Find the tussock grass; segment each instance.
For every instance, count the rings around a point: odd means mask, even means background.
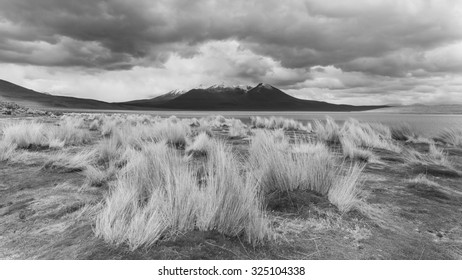
[[[357,196],[359,192],[357,188],[360,175],[365,165],[356,164],[344,171],[345,167],[337,164],[335,158],[324,144],[311,142],[307,143],[297,143],[288,148],[286,139],[279,139],[270,133],[263,131],[258,131],[252,139],[251,145],[249,149],[249,167],[254,173],[256,177],[260,182],[260,187],[267,203],[282,193],[302,190],[303,191],[312,191],[325,196],[342,211],[346,212],[358,201]]]
[[[406,141],[412,138],[416,138],[418,136],[417,135],[410,125],[406,123],[402,123],[400,124],[394,125],[390,127],[392,139],[400,141]]]
[[[341,133],[339,125],[330,117],[326,117],[326,119],[325,123],[321,122],[322,121],[316,120],[314,122],[314,129],[313,129],[315,134],[318,139],[329,143],[339,143],[340,141]]]
[[[80,145],[89,143],[91,136],[88,130],[79,128],[79,123],[73,123],[68,121],[63,123],[58,127],[55,126],[48,128],[47,137],[51,143],[53,141],[60,144],[56,145],[58,148],[61,144],[61,149],[65,145]],[[48,145],[51,147],[53,145]]]
[[[245,124],[241,121],[237,119],[231,119],[229,123],[230,125],[229,129],[228,134],[230,137],[238,137],[243,138],[248,136],[249,132],[249,130]]]
[[[412,179],[408,180],[408,183],[411,185],[423,185],[431,187],[439,187],[441,186],[437,183],[429,179],[428,179],[427,175],[423,174],[419,174],[419,175]]]
[[[99,130],[101,126],[101,122],[98,120],[94,120],[90,123],[89,128],[89,130],[92,131],[97,131]]]
[[[393,143],[392,144],[391,137],[391,133],[389,129],[385,126],[378,124],[361,123],[354,119],[348,119],[342,127],[341,132],[344,138],[348,138],[347,142],[348,141],[353,142],[357,146],[362,147],[377,148],[389,150],[398,152],[402,149]]]
[[[85,170],[89,166],[94,162],[96,155],[94,150],[89,149],[85,149],[73,154],[66,152],[59,152],[49,155],[43,167],[45,169],[49,169],[64,173],[71,172],[77,172]]]
[[[49,140],[45,132],[44,125],[39,123],[33,122],[28,122],[24,121],[14,124],[10,124],[3,128],[3,139],[2,141],[8,145],[13,145],[21,149],[27,149],[33,147],[48,147]]]
[[[153,139],[157,142],[166,141],[170,145],[174,146],[178,148],[184,148],[187,143],[187,137],[191,134],[191,130],[189,126],[182,122],[171,123],[170,121],[162,121],[155,124],[149,127],[149,131],[144,130],[145,135]]]
[[[344,175],[337,177],[333,185],[329,190],[328,194],[328,198],[331,203],[337,206],[338,209],[342,212],[346,212],[353,208],[354,206],[358,204],[359,187],[361,175],[365,165],[359,164],[352,165],[346,170]]]
[[[265,239],[270,235],[267,220],[263,213],[261,200],[259,196],[258,187],[258,181],[255,180],[252,174],[242,175],[239,161],[235,157],[224,143],[215,140],[206,163],[204,183],[199,190],[199,204],[197,225],[200,230],[210,230],[214,229],[222,233],[233,236],[245,235],[249,243],[255,244]]]
[[[462,147],[462,129],[447,129],[442,132],[436,137],[435,138],[436,141],[439,141],[448,145],[456,146],[458,147]]]
[[[452,167],[452,165],[447,158],[447,154],[440,148],[433,144],[430,144],[428,153],[421,153],[413,149],[406,149],[402,154],[403,158],[408,164],[412,164],[437,165],[448,167]]]
[[[432,139],[428,138],[419,135],[415,137],[410,137],[407,141],[406,139],[406,143],[421,144],[434,144],[434,141]]]
[[[461,172],[455,169],[451,161],[447,158],[447,154],[441,149],[437,147],[433,144],[430,144],[428,153],[421,153],[413,149],[407,149],[402,153],[402,157],[404,161],[408,166],[412,168],[414,172],[425,173],[431,174],[437,176],[441,176],[458,177],[462,176]]]
[[[102,187],[106,185],[107,183],[113,179],[115,179],[115,175],[116,175],[118,170],[117,169],[114,165],[110,165],[107,169],[103,170],[100,169],[92,165],[87,165],[83,171],[83,175],[85,176],[85,184],[86,186],[95,187]]]
[[[210,150],[213,144],[211,139],[206,133],[202,132],[194,138],[194,141],[188,145],[186,149],[186,153],[187,155],[200,156],[205,156]]]
[[[0,141],[0,161],[5,161],[10,159],[13,155],[16,148],[16,145],[13,145],[4,141]]]
[[[418,176],[412,179],[407,181],[407,185],[406,186],[410,191],[416,195],[432,200],[450,200],[451,198],[450,193],[447,192],[444,187],[443,187],[436,182],[430,180],[427,176],[423,174],[419,174]]]
[[[256,116],[257,117],[252,116],[251,119],[251,125],[256,128],[276,129],[293,130],[299,130],[310,131],[311,129],[311,124],[306,125],[308,126],[302,125],[304,124],[299,121],[298,121],[291,119],[279,117],[273,117],[267,118]]]
[[[56,149],[62,148],[66,145],[79,145],[89,143],[90,135],[88,131],[83,129],[77,128],[69,121],[65,122],[60,126],[55,126],[48,124],[43,124],[35,122],[30,122],[22,121],[24,122],[14,123],[7,126],[3,129],[4,136],[2,141],[10,145],[13,145],[21,149],[33,149],[58,148]]]
[[[232,154],[225,148],[224,144],[215,141],[206,164],[204,178],[200,181],[197,174],[191,167],[176,151],[168,147],[165,142],[146,144],[141,150],[131,157],[126,167],[118,175],[111,192],[105,201],[104,206],[96,221],[96,233],[109,242],[117,244],[128,243],[131,249],[154,244],[161,238],[167,239],[172,238],[179,232],[194,230],[216,230],[226,235],[237,236],[244,234],[249,242],[255,244],[268,237],[270,231],[265,218],[259,206],[255,185],[252,181],[244,179]]]
[[[251,145],[249,149],[250,154],[249,159],[250,168],[255,171],[261,183],[262,192],[270,196],[275,193],[291,191],[296,189],[303,190],[310,190],[315,191],[323,195],[327,194],[335,176],[334,163],[334,159],[325,146],[320,143],[315,144],[309,143],[301,144],[297,147],[291,148],[296,152],[290,152],[288,143],[286,139],[280,139],[269,132],[258,131],[252,139]]]
[[[347,158],[354,160],[358,160],[367,162],[373,159],[374,155],[372,151],[370,150],[363,149],[356,146],[355,142],[351,140],[352,139],[346,137],[342,137],[340,141],[341,142],[342,150],[344,157]]]
[[[106,121],[102,124],[101,129],[101,135],[105,137],[107,137],[111,136],[114,131],[118,125],[116,121]]]

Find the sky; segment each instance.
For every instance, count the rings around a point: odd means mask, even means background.
[[[356,0],[352,1],[300,0],[129,0],[0,0],[0,78],[41,92],[109,101],[122,101],[154,97],[175,89],[189,89],[199,86],[218,84],[233,85],[256,85],[261,82],[270,84],[298,98],[320,100],[338,104],[462,104],[462,0]]]

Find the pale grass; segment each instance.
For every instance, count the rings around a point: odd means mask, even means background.
[[[318,120],[314,120],[314,128],[313,130],[317,138],[323,141],[330,143],[338,143],[340,140],[341,133],[339,125],[334,121],[335,120],[328,116],[327,115],[326,120],[324,123]]]
[[[249,243],[255,244],[269,237],[270,231],[267,219],[262,210],[262,205],[258,190],[258,181],[254,179],[253,174],[241,175],[240,164],[239,162],[224,143],[215,140],[210,155],[207,159],[204,184],[200,189],[198,214],[197,223],[198,228],[202,230],[210,230],[215,229],[219,232],[232,236],[245,235]]]
[[[14,145],[18,148],[27,149],[32,145],[37,146],[47,147],[49,142],[49,141],[46,135],[46,131],[43,124],[32,122],[22,121],[22,122],[10,124],[3,128],[3,142],[10,145]]]
[[[460,147],[462,147],[462,129],[458,129],[455,128],[451,129],[447,129],[441,132],[435,139],[436,140],[449,145]]]
[[[347,212],[359,203],[358,195],[360,192],[359,187],[358,187],[361,182],[361,175],[365,165],[361,164],[353,164],[345,171],[343,175],[339,175],[336,179],[332,187],[329,189],[328,196],[329,201],[336,206],[342,212]]]
[[[91,149],[83,149],[75,153],[70,153],[65,151],[61,151],[48,155],[45,163],[43,168],[49,169],[53,169],[65,172],[83,171],[89,166],[94,163],[96,158],[96,154],[95,150]]]
[[[374,155],[372,151],[370,150],[364,149],[357,147],[356,143],[348,137],[342,137],[340,141],[341,142],[342,150],[344,157],[347,158],[354,160],[358,160],[367,162],[373,159]]]
[[[408,180],[408,183],[414,184],[418,184],[433,187],[441,187],[438,183],[431,180],[424,174],[419,174],[419,175],[412,179]]]
[[[251,145],[249,149],[249,165],[261,182],[261,186],[263,193],[270,195],[276,192],[297,190],[312,190],[324,195],[328,192],[335,177],[334,158],[329,152],[326,146],[322,144],[306,143],[290,148],[286,139],[280,140],[269,132],[263,132],[259,131],[252,139]]]
[[[62,142],[65,145],[81,145],[86,144],[90,142],[90,138],[91,136],[88,130],[80,128],[79,123],[75,123],[68,121],[67,122],[61,123],[60,126],[48,126],[46,134],[50,142],[53,141],[56,143]]]
[[[15,151],[16,147],[16,145],[15,144],[11,144],[7,142],[3,141],[0,141],[0,161],[5,161],[10,159],[13,155]]]
[[[23,122],[8,124],[3,130],[4,135],[3,140],[4,142],[22,149],[27,149],[31,147],[56,148],[62,148],[66,145],[79,145],[88,143],[90,139],[89,131],[75,127],[71,121],[64,122],[59,126],[54,126],[54,125],[23,121]]]
[[[412,138],[416,138],[417,134],[413,128],[407,123],[399,123],[401,124],[393,125],[390,127],[392,138],[392,139],[402,141],[406,141]]]
[[[343,124],[341,131],[342,136],[352,142],[357,146],[362,147],[377,148],[389,150],[396,152],[400,152],[401,148],[397,145],[392,142],[391,138],[391,134],[390,130],[387,130],[385,126],[378,124],[373,125],[366,123],[361,123],[354,119],[349,119]]]
[[[203,132],[201,133],[195,137],[193,142],[188,144],[186,148],[186,154],[189,155],[205,155],[210,151],[211,147],[213,144],[211,138],[205,133]]]
[[[126,243],[133,249],[151,245],[158,241],[161,237],[165,239],[174,238],[178,233],[193,230],[216,230],[224,234],[232,236],[244,234],[249,242],[255,244],[268,236],[270,231],[265,218],[259,206],[255,184],[242,178],[238,165],[231,154],[222,144],[215,142],[205,166],[206,171],[202,180],[197,179],[197,172],[193,170],[188,161],[184,161],[180,154],[166,145],[166,141],[158,143],[146,143],[140,151],[133,154],[127,164],[118,175],[100,213],[97,217],[95,232],[107,241],[116,244]]]
[[[243,138],[248,136],[249,132],[249,130],[247,126],[239,120],[235,119],[232,119],[228,121],[230,126],[229,128],[228,135],[231,137],[241,137]]]
[[[299,121],[298,121],[291,119],[279,117],[275,117],[273,116],[269,118],[267,118],[256,116],[257,117],[252,116],[251,119],[251,125],[256,128],[276,129],[293,130],[311,130],[311,125],[306,125],[308,126],[302,125],[304,124]]]
[[[411,164],[436,165],[439,165],[453,169],[452,163],[448,160],[447,155],[442,149],[438,147],[433,143],[429,145],[429,153],[421,153],[416,150],[410,148],[405,150],[402,154],[402,156],[406,163]]]

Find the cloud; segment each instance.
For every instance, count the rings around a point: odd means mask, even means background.
[[[156,80],[164,79],[172,84],[159,86],[137,91],[136,95],[161,94],[163,90],[177,85],[188,86],[194,83],[211,83],[224,81],[228,83],[247,83],[268,82],[301,96],[321,96],[334,100],[354,91],[365,100],[366,91],[373,95],[380,94],[404,101],[397,93],[407,90],[417,90],[416,94],[437,94],[430,88],[447,89],[450,96],[457,78],[462,73],[462,6],[459,1],[415,0],[411,1],[389,0],[357,0],[336,2],[320,0],[263,1],[235,0],[157,0],[88,0],[74,1],[52,0],[0,0],[0,63],[22,67],[26,73],[34,67],[49,73],[54,72],[51,68],[80,77],[101,91],[109,90],[109,86],[98,85],[98,81],[110,84],[109,79],[125,75],[136,80],[122,79],[128,83],[142,83],[135,75],[143,75],[144,80],[151,80],[151,75],[158,75]],[[82,95],[69,85],[60,89]],[[435,84],[429,85],[429,80],[439,81],[448,87]],[[91,82],[92,77],[105,77]],[[66,77],[55,74],[55,79]],[[422,83],[420,88],[414,82]],[[109,98],[101,92],[102,98]]]
[[[194,53],[191,49],[201,43],[214,40],[237,39],[252,51],[281,61],[282,65],[291,68],[300,68],[318,65],[335,65],[364,57],[376,57],[403,49],[429,49],[444,45],[462,38],[462,24],[460,7],[456,1],[428,1],[424,0],[402,1],[376,0],[344,1],[335,4],[320,0],[300,1],[289,1],[283,5],[277,1],[212,1],[208,0],[190,1],[181,0],[163,1],[134,0],[129,2],[120,0],[99,1],[87,0],[77,2],[57,0],[1,0],[0,5],[0,14],[4,19],[2,23],[13,27],[9,33],[10,40],[16,39],[16,44],[44,42],[66,48],[73,48],[65,42],[71,41],[78,45],[92,44],[100,46],[99,55],[112,55],[112,59],[103,59],[94,64],[94,57],[84,52],[76,53],[82,58],[78,61],[89,60],[87,64],[68,59],[70,65],[84,65],[90,67],[105,66],[116,61],[126,65],[129,56],[134,61],[142,57],[155,61],[165,62],[170,54]],[[37,63],[33,60],[29,60],[32,65]],[[37,49],[43,47],[37,43]],[[18,55],[25,52],[19,50]]]

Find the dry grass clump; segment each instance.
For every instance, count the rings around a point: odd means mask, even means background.
[[[226,122],[226,118],[220,115],[212,115],[198,119],[198,123],[200,127],[213,128],[220,128],[228,125]],[[197,127],[197,123],[193,125]]]
[[[279,139],[269,132],[258,131],[252,139],[251,145],[249,149],[250,154],[249,159],[250,168],[256,173],[261,183],[261,188],[265,194],[270,195],[282,191],[291,191],[296,189],[303,190],[310,190],[315,191],[323,195],[327,194],[335,176],[334,165],[335,161],[325,145],[319,143],[317,144],[305,143],[302,148],[293,147],[294,152],[291,153],[286,139]]]
[[[66,122],[62,122],[58,127],[56,126],[50,127],[47,133],[47,136],[50,142],[50,147],[52,147],[52,142],[59,143],[54,145],[59,147],[61,142],[62,144],[61,148],[65,145],[80,145],[89,143],[91,136],[88,130],[79,127],[79,123],[75,123],[68,121]]]
[[[379,124],[360,123],[360,122],[354,119],[348,119],[342,127],[341,132],[344,138],[348,138],[347,142],[348,141],[353,142],[357,146],[362,147],[377,148],[389,150],[397,152],[401,151],[401,148],[393,143],[392,144],[391,137],[391,132],[386,126]]]
[[[230,120],[229,121],[229,125],[230,125],[228,133],[229,136],[234,138],[238,137],[243,138],[248,136],[249,132],[249,130],[247,126],[241,121],[237,119],[232,119]]]
[[[176,151],[167,147],[164,141],[160,143],[148,143],[136,155],[132,155],[126,167],[118,175],[111,192],[107,198],[103,208],[96,221],[96,234],[115,244],[128,243],[132,249],[153,244],[161,238],[167,239],[172,238],[179,232],[194,230],[216,230],[226,235],[237,236],[244,234],[249,242],[254,244],[261,241],[269,235],[267,222],[260,208],[255,185],[250,181],[246,181],[240,172],[239,166],[230,152],[220,142],[215,142],[207,161],[203,179],[199,180],[197,173],[191,167]]]
[[[412,192],[416,195],[432,200],[448,200],[451,198],[451,194],[446,191],[440,184],[431,180],[424,174],[419,174],[418,176],[412,179],[407,181],[407,186],[408,190]]]
[[[365,165],[358,164],[354,164],[349,167],[345,172],[345,174],[338,176],[334,182],[333,186],[329,189],[328,196],[329,201],[336,206],[342,212],[347,212],[354,207],[358,203],[358,199],[359,191],[358,186],[360,182],[361,175]]]
[[[400,141],[406,141],[412,138],[416,138],[418,136],[417,135],[410,125],[406,123],[402,123],[400,124],[391,126],[390,128],[391,132],[392,139]]]
[[[184,148],[187,143],[187,138],[190,133],[191,135],[191,130],[189,126],[182,122],[172,123],[171,121],[165,120],[166,121],[159,122],[149,126],[149,131],[145,130],[147,136],[151,138],[156,142],[166,141],[168,144],[178,148]]]
[[[70,172],[77,172],[85,170],[87,168],[95,161],[96,155],[95,151],[90,149],[85,149],[73,154],[66,152],[59,152],[49,155],[43,167],[46,169],[51,169],[56,171],[65,173]]]
[[[4,137],[2,141],[9,145],[15,146],[20,149],[33,149],[56,148],[62,148],[66,145],[81,145],[89,142],[90,138],[89,132],[83,129],[77,128],[70,121],[64,122],[60,126],[56,126],[34,122],[23,121],[23,122],[8,124],[3,130]]]
[[[416,136],[418,137],[411,137],[407,140],[406,141],[407,143],[420,144],[434,144],[434,141],[431,139],[424,137],[420,135]]]
[[[306,126],[301,123],[301,122],[291,119],[284,118],[280,117],[273,117],[267,118],[256,116],[257,117],[251,116],[251,125],[256,128],[276,129],[293,130],[298,130],[311,131],[311,125],[310,123]]]
[[[373,152],[370,150],[368,150],[357,147],[354,141],[347,137],[342,137],[340,140],[344,157],[353,160],[358,160],[367,162],[371,160],[374,156]]]
[[[421,153],[413,149],[406,149],[402,154],[403,159],[406,164],[413,169],[414,172],[431,174],[435,176],[441,176],[458,177],[462,176],[461,172],[454,168],[453,164],[449,160],[446,153],[442,149],[437,147],[433,144],[430,144],[428,153]]]
[[[452,167],[452,165],[447,158],[447,154],[440,148],[439,148],[434,144],[430,144],[428,153],[424,154],[417,151],[413,149],[408,149],[403,152],[403,157],[405,161],[410,164],[421,164],[428,165],[428,164],[445,166],[448,167]]]
[[[89,130],[92,131],[98,131],[100,128],[102,124],[103,123],[99,120],[94,120],[90,123],[89,128]]]
[[[330,143],[339,143],[341,134],[340,128],[338,124],[330,117],[326,117],[326,119],[325,123],[320,122],[322,121],[316,120],[314,122],[314,132],[317,138],[323,141]]]
[[[258,190],[259,190],[258,183],[250,173],[242,174],[239,162],[224,143],[215,141],[211,148],[210,154],[205,165],[205,176],[199,189],[199,203],[198,216],[196,225],[201,230],[210,230],[214,229],[221,233],[233,236],[237,236],[244,234],[248,242],[254,244],[267,238],[269,234],[268,223],[262,209],[262,205]]]
[[[354,165],[347,170],[343,172],[344,167],[336,165],[336,160],[325,145],[321,143],[297,143],[291,146],[287,146],[287,139],[274,137],[270,132],[258,131],[252,139],[251,145],[249,149],[249,167],[255,174],[256,178],[260,181],[262,194],[264,195],[267,203],[282,193],[302,190],[303,191],[312,191],[325,196],[342,211],[348,211],[357,201],[358,189],[357,191],[358,179],[363,169],[363,165]]]
[[[458,129],[452,128],[454,129],[447,129],[442,132],[436,137],[435,138],[436,141],[439,141],[446,144],[454,146],[462,147],[462,129]]]
[[[110,137],[116,128],[118,124],[117,121],[105,121],[101,126],[101,135],[105,137]]]
[[[13,155],[16,148],[16,146],[11,144],[4,141],[0,141],[0,161],[4,161],[10,159]]]
[[[412,179],[408,180],[408,183],[411,185],[423,185],[431,187],[440,187],[440,185],[438,183],[431,180],[427,178],[428,177],[424,174],[419,174],[418,176]]]
[[[28,122],[24,121],[22,122],[10,124],[3,128],[3,142],[7,145],[15,146],[21,149],[26,149],[34,147],[48,147],[49,142],[44,125],[39,123],[33,122]]]
[[[202,132],[194,138],[194,141],[188,145],[186,149],[186,153],[187,155],[200,156],[205,156],[209,152],[211,148],[214,143],[212,143],[212,140],[206,133]]]

